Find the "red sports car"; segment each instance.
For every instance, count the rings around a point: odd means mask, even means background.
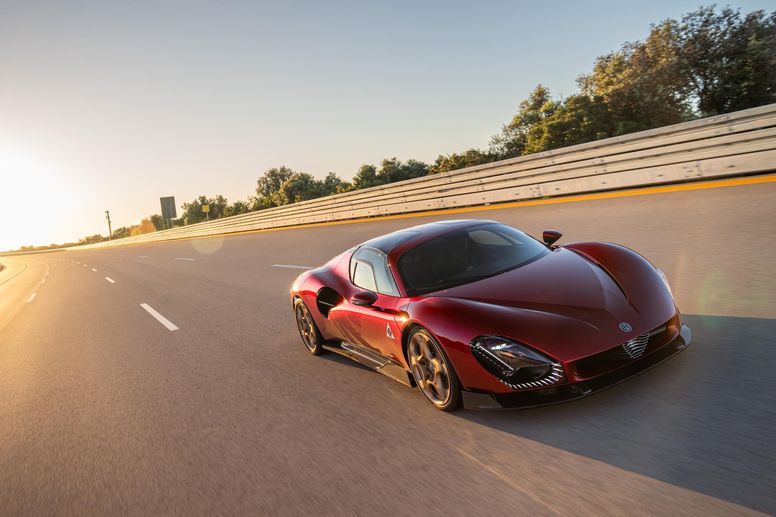
[[[434,406],[447,412],[462,405],[472,408],[529,407],[566,401],[593,393],[652,367],[685,348],[691,342],[691,330],[683,324],[664,274],[647,260],[627,247],[609,243],[591,242],[555,246],[562,234],[548,229],[543,235],[543,243],[516,229],[493,221],[467,220],[428,223],[372,239],[297,277],[290,292],[298,328],[306,348],[316,356],[327,350],[340,353],[412,387],[416,385]]]

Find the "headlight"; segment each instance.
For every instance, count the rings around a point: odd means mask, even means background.
[[[670,286],[666,277],[664,273],[661,269],[657,269],[658,272],[665,286],[673,298],[673,294]]]
[[[489,371],[505,382],[514,385],[533,381],[543,378],[551,372],[553,361],[540,353],[516,342],[505,338],[489,336],[482,336],[473,340],[471,344],[473,353],[480,363]]]

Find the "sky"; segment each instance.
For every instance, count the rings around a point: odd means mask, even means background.
[[[626,41],[644,39],[651,23],[678,17],[703,5],[696,0],[496,2],[416,1],[371,2],[151,1],[48,2],[0,1],[0,250],[74,240],[95,233],[108,234],[103,211],[110,210],[113,228],[138,224],[143,217],[160,212],[159,197],[173,195],[179,205],[200,195],[223,194],[229,200],[247,199],[264,170],[283,165],[321,177],[330,171],[350,180],[360,165],[394,157],[432,162],[439,155],[487,145],[537,83],[547,85],[556,96],[574,94],[578,75],[590,71],[595,57],[619,48]],[[730,2],[745,11],[774,9],[769,1]]]

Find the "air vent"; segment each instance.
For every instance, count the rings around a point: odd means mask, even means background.
[[[318,309],[323,316],[328,318],[329,310],[343,301],[343,297],[334,290],[328,287],[324,287],[318,291],[316,298],[316,302]]]

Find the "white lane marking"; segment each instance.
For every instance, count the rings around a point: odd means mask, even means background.
[[[98,270],[94,268],[92,268],[90,269],[94,272],[97,272]]]
[[[82,264],[83,267],[88,267],[88,265],[86,264]]]
[[[314,269],[314,267],[297,265],[279,264],[273,264],[272,267],[281,268],[304,269],[307,270],[311,269]]]
[[[35,291],[28,299],[26,303],[31,303],[35,298],[37,294]]]
[[[141,258],[148,258],[148,256],[144,255],[142,255],[137,257]]]
[[[46,278],[44,276],[44,278],[41,282],[41,284],[44,284],[46,282]]]
[[[176,257],[173,259],[178,260],[189,261],[193,261],[196,259],[192,258],[186,258]]]
[[[150,306],[146,303],[141,303],[140,306],[150,314],[169,330],[172,331],[178,330],[178,327],[171,322]]]
[[[106,276],[105,279],[106,280],[111,283],[113,284],[117,283],[114,280],[109,277]]]

